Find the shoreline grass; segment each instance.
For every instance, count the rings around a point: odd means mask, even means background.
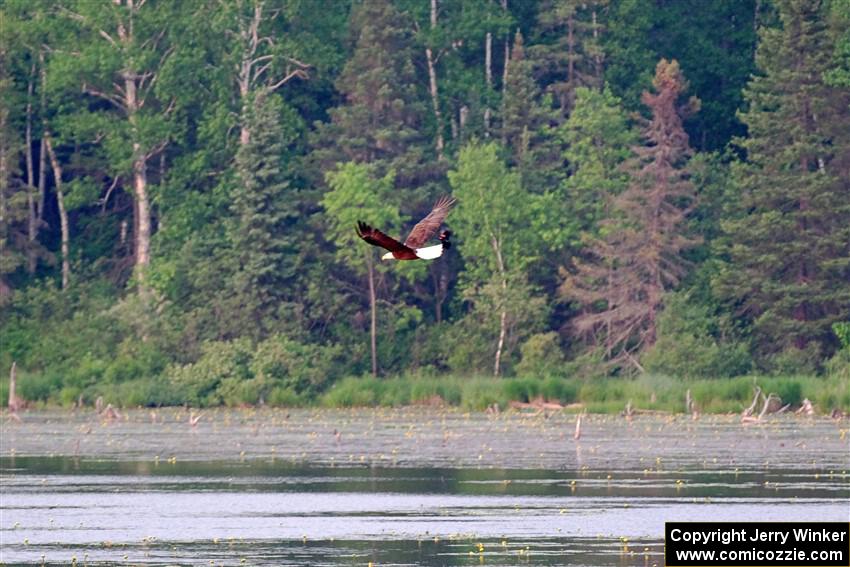
[[[835,409],[850,413],[850,386],[842,376],[747,376],[717,379],[679,379],[661,375],[646,374],[635,378],[603,378],[587,379],[554,377],[542,378],[531,377],[497,378],[481,376],[406,376],[382,378],[366,377],[348,377],[338,381],[318,396],[310,398],[282,388],[271,388],[260,402],[272,406],[297,407],[393,407],[415,405],[446,405],[473,411],[481,411],[496,403],[503,411],[512,402],[550,401],[566,406],[566,411],[612,414],[622,412],[629,401],[635,409],[684,414],[686,393],[689,389],[697,409],[704,414],[738,413],[751,404],[754,385],[760,386],[765,394],[774,393],[795,409],[807,398],[813,403],[817,414],[827,414]],[[30,401],[32,407],[71,407],[81,398],[89,406],[100,395],[106,403],[121,407],[181,406],[189,402],[163,377],[99,385],[91,390],[52,390],[46,380],[37,375],[19,376],[18,394]],[[260,400],[224,399],[222,406],[256,405]],[[0,400],[8,399],[8,384],[0,384]]]
[[[826,414],[835,409],[850,411],[850,386],[838,377],[796,376],[744,376],[728,379],[676,379],[664,376],[646,374],[634,379],[622,378],[570,379],[552,377],[543,379],[534,378],[448,377],[347,378],[338,382],[317,400],[321,406],[332,407],[426,405],[441,400],[448,405],[480,411],[495,403],[504,409],[512,402],[529,402],[540,399],[565,405],[567,410],[609,414],[622,412],[629,401],[635,409],[684,414],[686,393],[690,389],[697,408],[702,413],[738,413],[751,404],[756,383],[767,394],[773,392],[795,408],[808,398],[819,414]]]

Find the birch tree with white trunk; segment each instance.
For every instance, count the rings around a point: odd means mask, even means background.
[[[57,7],[57,24],[71,29],[85,41],[71,33],[68,48],[61,43],[50,46],[49,70],[50,80],[57,85],[70,89],[73,84],[85,95],[108,105],[112,112],[93,114],[89,132],[77,130],[77,136],[89,135],[91,139],[102,142],[110,164],[119,163],[124,170],[116,173],[130,180],[129,187],[121,187],[133,194],[134,271],[139,294],[144,297],[148,289],[148,272],[151,261],[151,240],[155,224],[151,183],[149,179],[149,161],[163,151],[173,136],[172,116],[176,99],[163,94],[157,87],[162,74],[166,72],[175,53],[177,43],[171,33],[179,19],[175,13],[184,5],[149,3],[145,0],[116,0],[100,3],[79,0]]]
[[[495,333],[484,332],[495,338],[492,347],[492,367],[494,376],[500,376],[503,372],[505,353],[517,345],[523,333],[532,332],[536,316],[540,313],[533,291],[527,283],[526,269],[536,259],[534,251],[539,249],[537,231],[541,224],[536,218],[541,209],[534,206],[536,196],[524,191],[518,173],[509,170],[499,155],[499,146],[493,142],[483,145],[469,144],[460,151],[457,169],[448,173],[453,192],[458,201],[457,210],[453,212],[452,227],[463,236],[458,246],[468,266],[463,285],[465,299],[472,304],[473,317],[477,311],[482,322],[495,321],[497,328]]]

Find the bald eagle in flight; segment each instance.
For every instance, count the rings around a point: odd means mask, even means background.
[[[436,233],[451,209],[455,202],[454,198],[443,196],[437,201],[428,215],[415,225],[406,240],[402,243],[363,222],[359,222],[356,229],[358,236],[369,244],[381,247],[389,251],[382,256],[382,260],[396,259],[401,260],[414,260],[419,259],[432,260],[441,256],[443,251],[451,247],[449,239],[451,232],[447,230],[439,234],[440,245],[424,246]]]

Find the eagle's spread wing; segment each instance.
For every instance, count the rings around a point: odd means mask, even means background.
[[[415,249],[420,248],[433,237],[443,222],[452,207],[455,203],[455,199],[447,196],[442,196],[435,204],[431,211],[426,217],[416,224],[407,238],[404,245],[410,248]]]
[[[407,246],[378,230],[362,222],[358,222],[356,230],[359,237],[370,244],[381,247],[392,252],[399,252],[409,250]]]

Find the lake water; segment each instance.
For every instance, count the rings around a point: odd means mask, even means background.
[[[186,410],[131,411],[108,423],[93,412],[28,412],[20,424],[3,415],[0,461],[0,561],[6,564],[289,565],[629,565],[662,566],[664,521],[717,521],[850,520],[850,423],[823,418],[779,417],[744,427],[736,416],[622,418],[613,416],[586,416],[580,440],[574,441],[575,415],[511,412],[495,415],[429,408],[363,410],[205,410],[194,427]]]

